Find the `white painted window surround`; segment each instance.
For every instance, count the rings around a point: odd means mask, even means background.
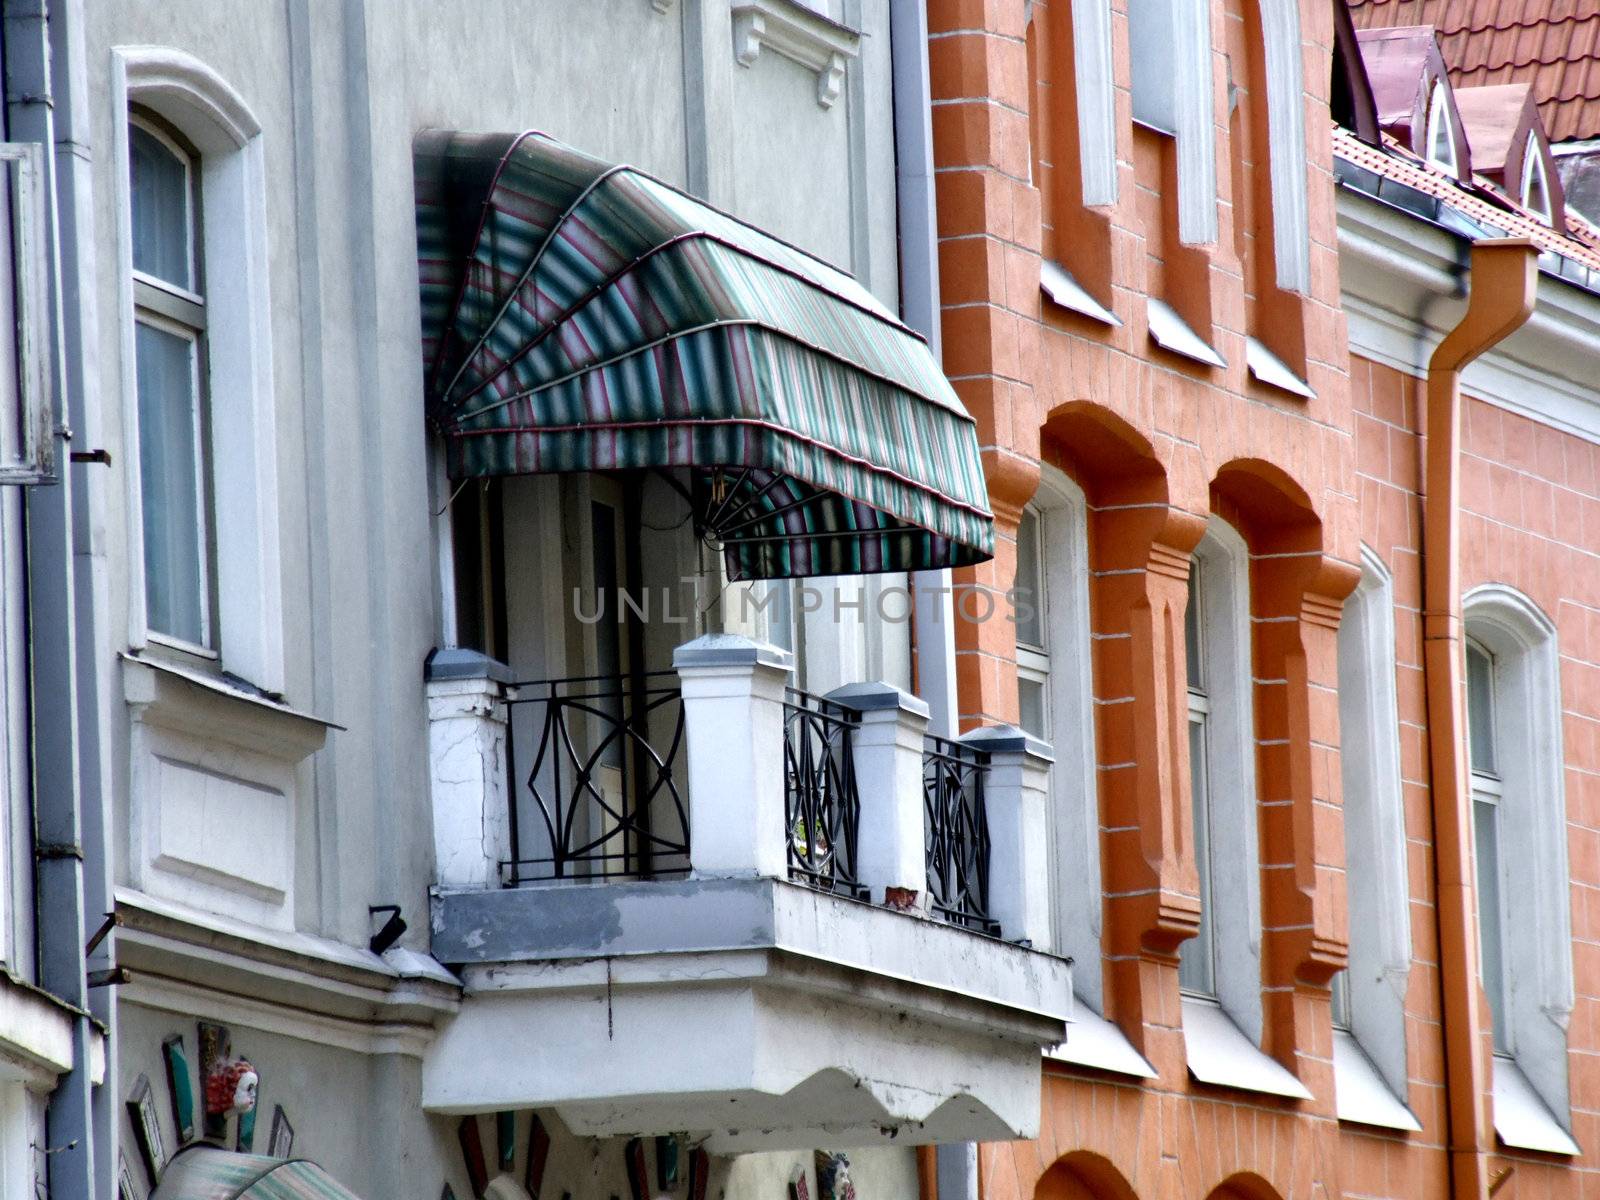
[[[1424,156],[1429,162],[1452,175],[1457,174],[1459,166],[1456,155],[1455,128],[1445,84],[1436,80],[1430,93],[1426,127]]]
[[[1201,0],[1129,0],[1128,29],[1133,76],[1131,82],[1134,121],[1174,136],[1177,147],[1179,238],[1186,244],[1215,243],[1218,228],[1210,7]]]
[[[1199,606],[1198,673],[1204,684],[1203,764],[1193,780],[1210,815],[1206,826],[1209,860],[1222,868],[1210,871],[1206,914],[1213,967],[1209,993],[1187,993],[1182,1001],[1189,1072],[1205,1083],[1303,1097],[1309,1096],[1300,1082],[1259,1049],[1262,1034],[1260,885],[1248,549],[1241,535],[1222,519],[1213,517],[1193,556],[1200,567],[1195,592]]]
[[[1537,138],[1530,136],[1529,143],[1524,152],[1524,166],[1521,184],[1521,196],[1524,206],[1548,222],[1552,219],[1552,204],[1544,160]]]
[[[1075,83],[1078,114],[1078,147],[1084,206],[1114,205],[1117,195],[1115,117],[1111,6],[1109,0],[1072,0]]]
[[[1335,1037],[1348,1036],[1354,1044],[1335,1056],[1335,1078],[1340,1119],[1411,1129],[1421,1128],[1404,1106],[1407,1084],[1404,1004],[1411,960],[1410,914],[1396,688],[1394,606],[1392,576],[1376,553],[1363,546],[1361,581],[1345,603],[1338,638],[1338,688],[1349,938],[1349,967],[1335,979]]]
[[[1276,281],[1279,288],[1293,293],[1309,290],[1309,235],[1307,193],[1307,161],[1305,151],[1303,52],[1298,0],[1259,0],[1267,94],[1270,187]]]
[[[219,610],[216,640],[224,670],[272,694],[284,689],[275,408],[271,373],[265,168],[261,126],[242,97],[211,68],[187,53],[165,47],[125,46],[112,50],[113,129],[126,129],[131,105],[154,112],[183,134],[200,154],[203,256],[207,266],[207,363],[212,404],[209,452],[217,485],[213,513]],[[117,260],[120,266],[121,389],[125,448],[138,447],[132,245],[127,138],[113,138],[114,171],[121,190],[117,200]],[[138,456],[130,450],[123,455],[128,510],[129,644],[141,649],[147,642]]]
[[[1473,588],[1462,600],[1466,635],[1491,656],[1493,702],[1490,728],[1502,819],[1498,823],[1505,1001],[1495,1065],[1495,1125],[1502,1140],[1512,1145],[1572,1153],[1549,1143],[1570,1143],[1567,1032],[1574,996],[1558,645],[1553,623],[1524,594],[1498,583]],[[1535,1097],[1548,1111],[1542,1115],[1528,1102]]]

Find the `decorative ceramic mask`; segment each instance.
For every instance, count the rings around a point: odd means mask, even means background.
[[[223,1116],[242,1113],[252,1110],[256,1104],[259,1081],[258,1073],[246,1059],[218,1061],[206,1080],[206,1111],[208,1116]]]

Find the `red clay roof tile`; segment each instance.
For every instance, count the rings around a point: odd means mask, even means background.
[[[1517,82],[1530,84],[1539,103],[1542,121],[1552,142],[1600,137],[1600,0],[1526,0],[1517,4],[1498,0],[1349,0],[1353,21],[1359,29],[1429,24],[1436,26],[1452,80],[1458,87]]]

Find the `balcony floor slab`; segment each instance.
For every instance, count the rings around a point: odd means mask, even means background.
[[[1070,967],[1061,959],[943,924],[768,878],[534,887],[436,895],[432,913],[434,954],[459,967],[467,989],[461,1012],[442,1032],[424,1063],[423,1102],[432,1111],[466,1113],[525,1107],[553,1107],[575,1133],[598,1136],[684,1132],[704,1136],[716,1151],[1010,1139],[1037,1133],[1041,1048],[1061,1041],[1071,1008]]]

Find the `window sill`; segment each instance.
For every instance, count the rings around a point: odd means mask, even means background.
[[[338,724],[229,683],[225,679],[198,668],[131,653],[123,653],[124,698],[130,703],[159,714],[159,723],[176,726],[194,734],[237,742],[249,748],[275,748],[296,763],[322,747],[329,729],[343,730]]]
[[[1249,374],[1259,382],[1305,399],[1315,399],[1315,392],[1295,372],[1263,343],[1254,337],[1246,337],[1246,357]]]
[[[1395,1095],[1351,1033],[1337,1027],[1333,1032],[1333,1058],[1336,1098],[1336,1116],[1342,1122],[1409,1132],[1421,1132],[1422,1125],[1401,1099]]]
[[[1145,1079],[1157,1079],[1158,1074],[1115,1024],[1097,1013],[1076,995],[1065,1041],[1044,1051],[1045,1060]]]
[[[1496,1055],[1493,1062],[1493,1124],[1500,1141],[1507,1147],[1568,1156],[1580,1155],[1581,1149],[1538,1093],[1513,1059]]]
[[[1041,291],[1056,305],[1112,327],[1121,327],[1122,323],[1113,312],[1102,305],[1061,265],[1048,259],[1042,259],[1041,264]]]
[[[1210,367],[1223,368],[1227,366],[1226,360],[1194,331],[1169,304],[1150,297],[1147,301],[1147,319],[1149,336],[1159,347],[1172,353]]]
[[[1201,1083],[1299,1100],[1312,1100],[1312,1095],[1297,1078],[1253,1043],[1214,1001],[1186,996],[1181,1001],[1187,1061],[1190,1074]]]

